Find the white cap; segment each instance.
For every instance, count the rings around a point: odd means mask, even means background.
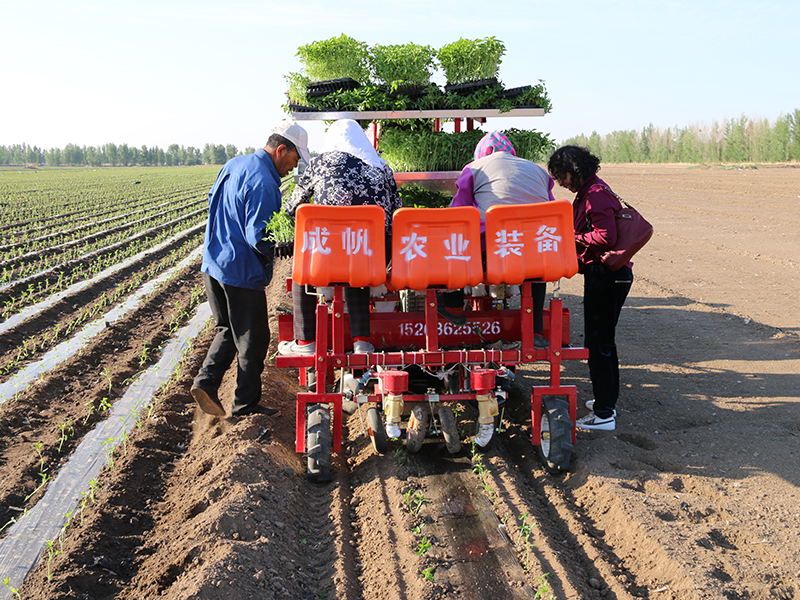
[[[310,156],[307,148],[308,142],[308,134],[299,124],[289,121],[283,121],[272,129],[272,133],[280,135],[295,145],[301,157],[307,165],[310,161]]]

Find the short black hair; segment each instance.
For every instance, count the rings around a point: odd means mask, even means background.
[[[284,145],[289,151],[297,151],[296,145],[292,142],[284,137],[276,133],[272,133],[269,138],[266,146],[269,148],[276,148],[280,145]]]
[[[581,183],[586,181],[590,177],[596,174],[600,169],[600,159],[594,155],[586,148],[573,145],[566,145],[556,150],[549,159],[547,165],[548,170],[552,177],[557,180],[564,177],[568,173],[579,179]]]

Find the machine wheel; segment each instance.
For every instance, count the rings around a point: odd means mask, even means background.
[[[407,425],[406,434],[407,439],[406,443],[406,447],[409,452],[418,452],[421,448],[427,431],[428,421],[429,419],[428,412],[423,406],[417,406],[413,408]]]
[[[329,411],[320,404],[309,405],[307,410],[306,431],[307,474],[309,479],[318,482],[326,482],[330,480],[332,436],[330,426],[331,419]]]
[[[366,410],[366,415],[369,437],[374,450],[379,454],[383,454],[387,452],[388,446],[386,435],[377,407],[373,406],[369,406]]]
[[[448,406],[440,406],[438,412],[443,435],[448,453],[455,454],[461,450],[461,444],[457,427],[456,419],[452,408]]]
[[[537,452],[547,472],[551,474],[558,474],[570,468],[573,450],[572,437],[573,424],[569,417],[569,402],[563,398],[558,396],[542,396],[542,411],[540,427],[541,431],[541,437],[537,446]]]

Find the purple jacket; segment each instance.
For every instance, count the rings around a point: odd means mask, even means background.
[[[607,184],[595,175],[589,177],[578,192],[573,203],[574,227],[578,258],[580,266],[600,262],[599,255],[605,250],[613,246],[617,239],[617,233],[615,215],[622,207],[618,199],[605,188]]]

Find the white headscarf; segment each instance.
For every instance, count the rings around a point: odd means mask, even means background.
[[[371,166],[382,169],[387,162],[380,157],[361,127],[356,121],[349,119],[342,119],[334,122],[326,132],[322,152],[338,151],[347,153],[357,157]]]

